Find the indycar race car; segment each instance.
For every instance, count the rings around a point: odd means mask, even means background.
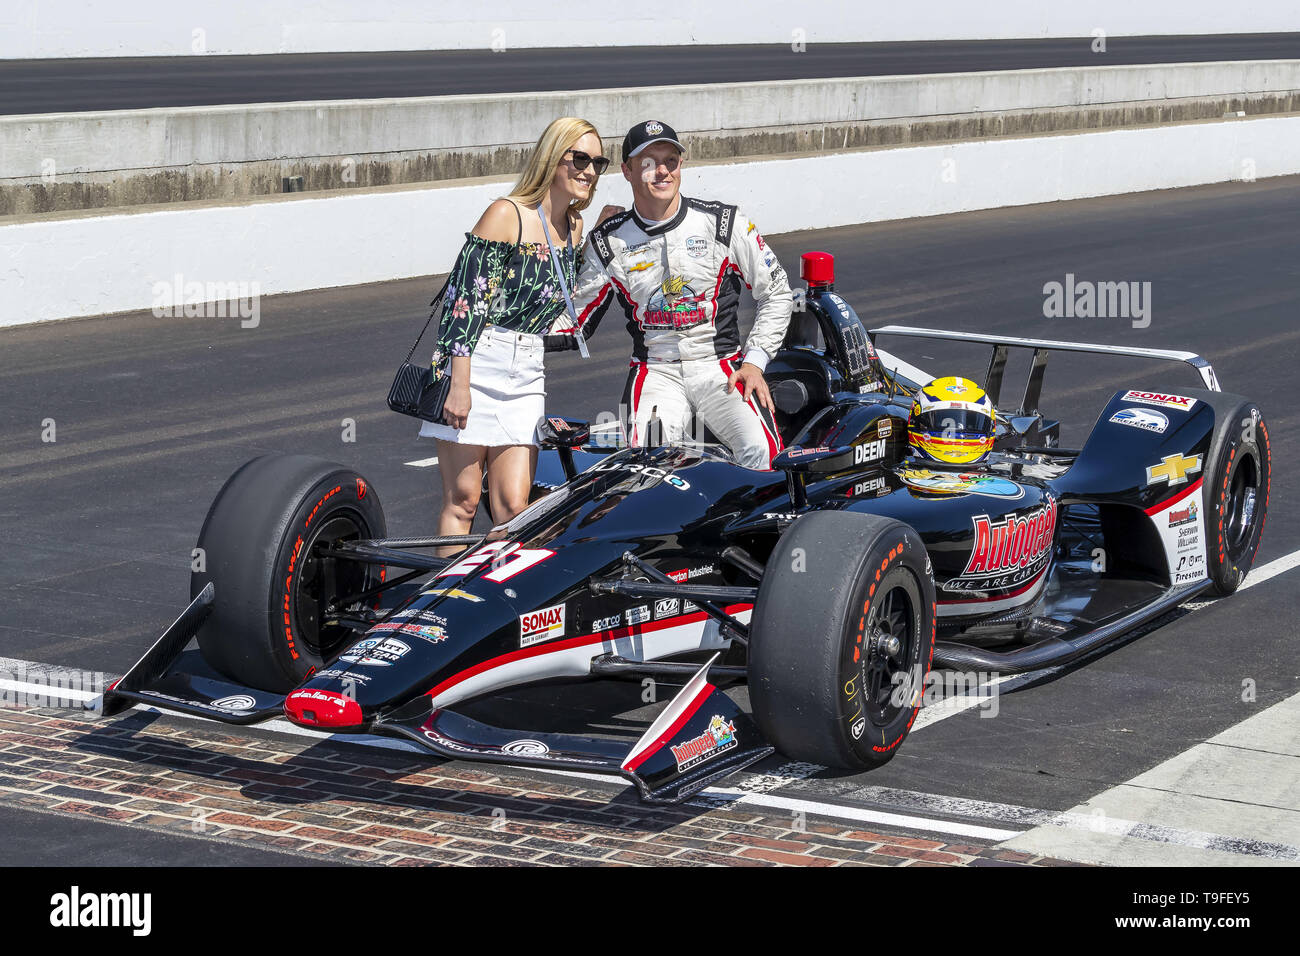
[[[1070,662],[1201,593],[1231,594],[1252,566],[1269,506],[1269,430],[1255,402],[1220,391],[1212,366],[1192,353],[1078,344],[889,326],[868,331],[833,287],[829,255],[809,253],[800,272],[809,282],[783,348],[766,369],[785,448],[763,472],[742,467],[720,445],[693,439],[652,447],[625,447],[620,431],[560,417],[543,422],[534,500],[524,512],[484,533],[457,537],[389,538],[379,496],[365,477],[345,467],[302,456],[265,456],[246,463],[226,482],[207,514],[198,543],[207,564],[192,576],[190,605],[142,659],[104,693],[108,716],[138,703],[240,725],[280,717],[320,731],[398,736],[439,757],[621,775],[648,801],[674,802],[772,753],[830,767],[864,771],[891,759],[914,724],[930,668],[1017,673]],[[992,349],[983,389],[998,412],[993,451],[978,465],[945,468],[910,455],[907,425],[914,395],[931,377],[875,346],[881,335],[983,343]],[[634,737],[498,726],[472,715],[472,704],[527,684],[648,678],[682,687]],[[1051,351],[1093,352],[1187,363],[1202,386],[1174,393],[1137,386],[1114,392],[1080,449],[1061,447],[1059,422],[1038,411],[1047,358]],[[1025,390],[1008,405],[1001,400],[1003,372],[1013,348],[1032,352]],[[748,711],[724,690],[748,685]],[[181,653],[195,636],[200,653]]]

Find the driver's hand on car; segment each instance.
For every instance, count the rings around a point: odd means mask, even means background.
[[[469,380],[468,358],[457,357],[452,359],[452,382],[444,405],[442,418],[447,425],[458,430],[465,428],[471,407],[471,398]]]
[[[763,375],[759,368],[751,363],[744,363],[730,375],[727,388],[728,394],[733,387],[740,388],[740,394],[747,400],[753,400],[774,414],[775,409]]]

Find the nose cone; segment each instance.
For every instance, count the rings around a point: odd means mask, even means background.
[[[285,699],[284,710],[286,717],[295,724],[316,728],[356,728],[363,724],[362,709],[355,699],[330,691],[310,689],[292,691]]]

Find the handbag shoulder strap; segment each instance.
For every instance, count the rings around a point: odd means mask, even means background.
[[[431,302],[429,315],[421,331],[412,346],[405,361],[409,363],[434,317],[437,305],[442,302],[450,282],[450,274],[442,287]]]

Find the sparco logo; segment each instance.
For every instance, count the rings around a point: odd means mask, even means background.
[[[973,518],[975,539],[971,555],[960,577],[944,586],[950,590],[967,590],[982,587],[1004,587],[1022,583],[1038,571],[1051,550],[1057,516],[1057,502],[1049,497],[1043,506],[1024,515],[1010,514],[995,522],[987,514]]]
[[[136,937],[148,936],[151,931],[151,893],[82,893],[75,884],[68,893],[56,893],[51,898],[50,926],[70,928],[87,927],[129,927]]]

